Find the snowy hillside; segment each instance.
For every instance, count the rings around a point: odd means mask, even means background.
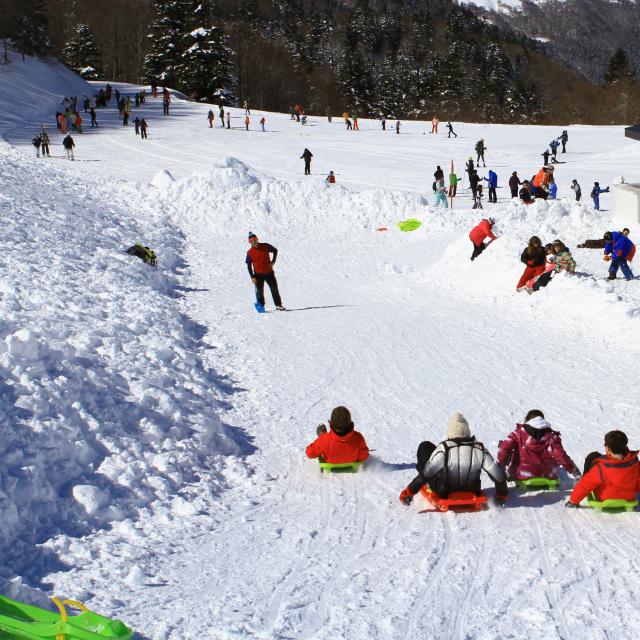
[[[99,129],[76,135],[76,162],[65,161],[52,116],[63,96],[90,90],[63,70],[17,61],[0,74],[0,211],[4,233],[0,298],[1,446],[0,485],[0,576],[83,601],[100,612],[119,616],[148,640],[221,638],[453,638],[623,638],[632,636],[640,584],[635,553],[639,513],[610,516],[563,507],[573,482],[564,474],[560,493],[511,495],[507,506],[475,514],[427,513],[420,497],[405,509],[397,496],[415,474],[415,449],[422,439],[442,440],[450,414],[460,410],[491,452],[531,407],[543,410],[579,466],[611,427],[625,430],[633,447],[640,447],[640,280],[608,282],[600,250],[574,249],[577,243],[616,228],[611,194],[602,195],[603,212],[593,211],[588,195],[593,181],[640,181],[640,145],[626,141],[620,128],[573,126],[556,174],[561,200],[526,207],[509,199],[506,183],[513,169],[528,178],[539,168],[544,146],[561,132],[558,128],[454,123],[459,138],[430,135],[428,123],[404,121],[399,134],[362,119],[359,132],[346,132],[342,120],[311,117],[306,128],[280,114],[253,112],[246,132],[243,111],[232,109],[232,128],[207,127],[207,107],[174,99],[167,118],[158,98],[133,113],[149,121],[148,141],[122,125],[113,106],[98,110]],[[303,450],[336,405],[347,404],[373,452],[360,474],[324,476]],[[458,176],[479,137],[487,142],[487,166],[499,174],[498,203],[474,212],[465,181],[452,210],[433,209],[431,183],[437,163],[447,171],[453,159]],[[559,237],[574,250],[578,276],[560,276],[534,296],[516,293],[522,248],[533,233],[547,242]],[[267,291],[267,315],[258,315],[244,260],[248,230],[278,247],[277,274],[287,313],[275,313]],[[473,264],[468,232],[482,215],[496,216],[500,238]],[[54,158],[36,158],[30,140],[47,122]],[[139,240],[159,253],[157,270],[123,252]],[[424,223],[416,232],[401,233],[395,223],[414,216]],[[306,146],[314,153],[311,177],[303,176],[301,155]],[[573,177],[583,185],[583,204],[567,198]],[[24,103],[32,110],[18,123],[11,106]],[[329,169],[337,174],[336,186],[323,183]],[[15,581],[4,589],[26,596]]]

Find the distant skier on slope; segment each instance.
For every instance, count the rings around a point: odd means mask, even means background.
[[[323,423],[316,428],[317,439],[306,447],[306,454],[310,459],[318,458],[323,462],[336,464],[365,461],[369,456],[369,450],[363,436],[358,432],[354,430],[354,425],[349,410],[343,406],[333,408],[329,422],[329,431]]]
[[[448,136],[446,137],[450,138],[451,136],[452,135],[456,137],[457,138],[458,137],[456,133],[454,132],[453,127],[450,121],[447,122]]]
[[[551,425],[546,421],[542,411],[536,409],[528,411],[523,424],[516,424],[516,429],[509,434],[505,440],[500,441],[496,462],[503,468],[508,468],[507,476],[508,480],[525,480],[534,477],[541,477],[551,479],[558,479],[558,471],[561,465],[577,481],[581,476],[580,471],[564,449],[560,433],[552,429]]]
[[[418,446],[416,469],[419,473],[401,493],[399,499],[404,505],[409,505],[414,497],[426,483],[438,497],[446,498],[450,493],[458,491],[469,491],[479,495],[481,491],[480,473],[484,470],[495,484],[497,500],[504,502],[507,498],[508,492],[505,473],[502,468],[498,466],[489,452],[471,434],[468,422],[461,413],[456,412],[449,421],[447,439],[437,446],[429,441],[424,441]]]
[[[475,150],[477,155],[477,159],[476,163],[478,167],[481,159],[483,163],[483,167],[486,167],[485,161],[484,154],[487,148],[484,143],[484,139],[480,139],[475,146]]]
[[[492,229],[496,222],[493,217],[481,220],[470,232],[469,237],[474,247],[472,255],[470,259],[472,261],[479,256],[496,237],[494,234]],[[484,241],[488,237],[489,241],[486,245]]]
[[[311,159],[313,155],[308,148],[305,148],[302,155],[301,154],[300,159],[304,159],[305,167],[304,171],[305,175],[311,175]]]
[[[278,251],[275,247],[267,243],[260,243],[257,236],[253,232],[249,232],[248,239],[251,247],[247,252],[246,260],[245,260],[252,283],[255,284],[257,303],[263,307],[265,306],[264,289],[265,281],[269,287],[273,300],[277,310],[286,310],[283,306],[279,291],[278,285],[273,268],[277,259]]]

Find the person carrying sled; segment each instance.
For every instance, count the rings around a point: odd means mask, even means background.
[[[602,189],[597,181],[595,181],[590,195],[593,200],[595,209],[598,210],[600,209],[600,202],[599,200],[600,194],[609,192],[609,187]]]
[[[519,196],[520,199],[524,204],[529,205],[534,202],[531,192],[530,187],[530,183],[527,179],[522,182],[522,188],[520,189]]]
[[[616,279],[618,270],[620,268],[626,280],[630,281],[634,276],[628,264],[629,255],[632,259],[635,252],[635,247],[631,240],[621,232],[614,231],[614,232],[607,231],[604,235],[605,244],[604,251],[604,261],[610,261],[608,280]]]
[[[449,421],[447,438],[437,446],[429,441],[421,442],[418,448],[416,469],[418,474],[399,496],[400,501],[407,506],[426,483],[438,497],[447,498],[451,492],[466,491],[481,495],[481,472],[484,470],[495,484],[497,500],[503,501],[507,500],[508,492],[505,473],[502,468],[498,466],[489,452],[471,434],[468,422],[461,413],[456,412]]]
[[[487,148],[484,143],[484,139],[480,139],[475,146],[475,150],[477,155],[477,159],[476,163],[478,166],[481,159],[483,163],[483,167],[486,167],[485,161],[484,154]]]
[[[496,239],[492,229],[496,222],[493,217],[489,217],[489,218],[481,220],[479,224],[474,227],[470,232],[469,237],[474,247],[472,255],[470,259],[472,261],[481,254],[492,241]],[[484,241],[488,236],[489,242],[485,244]]]
[[[624,431],[614,430],[607,433],[604,438],[605,455],[598,452],[591,452],[585,459],[583,476],[573,490],[565,506],[577,508],[582,500],[590,494],[598,501],[603,501],[609,499],[618,499],[630,501],[636,500],[637,495],[640,491],[640,464],[637,451],[629,451],[628,446],[628,439]]]
[[[369,456],[369,450],[362,434],[354,430],[354,425],[349,410],[343,406],[333,408],[329,422],[329,431],[323,423],[316,428],[317,439],[306,447],[306,456],[312,459],[319,458],[323,462],[335,464],[341,464],[355,462],[364,462]]]
[[[74,153],[75,143],[71,135],[67,134],[62,143],[66,153],[67,159],[74,161]]]
[[[264,292],[264,283],[268,285],[275,305],[277,310],[285,310],[282,304],[277,282],[273,268],[277,258],[278,250],[268,243],[260,243],[256,234],[250,232],[247,237],[251,247],[247,252],[246,260],[245,260],[252,283],[255,285],[258,304],[264,307],[265,303]]]
[[[558,471],[561,466],[578,481],[581,475],[576,465],[566,452],[563,446],[560,433],[552,429],[551,425],[546,421],[542,411],[536,409],[528,411],[523,424],[516,424],[516,429],[509,434],[506,439],[499,442],[497,462],[503,469],[507,469],[507,479],[513,481],[541,477],[551,479],[558,479]]]
[[[302,155],[299,157],[304,160],[305,165],[304,174],[307,175],[311,175],[311,159],[313,155],[308,148],[305,148]]]
[[[517,285],[516,290],[519,291],[523,290],[528,280],[542,274],[545,270],[546,262],[546,252],[538,236],[532,236],[529,241],[528,245],[521,254],[521,262],[526,265],[523,273]]]
[[[518,187],[523,184],[520,180],[517,174],[517,171],[513,171],[512,175],[509,179],[509,186],[511,193],[511,197],[514,198],[518,197]]]

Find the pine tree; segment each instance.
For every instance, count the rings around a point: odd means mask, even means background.
[[[630,80],[633,76],[626,53],[623,49],[619,48],[614,53],[609,63],[608,68],[604,75],[604,80],[607,85],[611,85],[623,80]]]
[[[101,75],[100,66],[100,52],[94,40],[94,36],[89,27],[85,24],[78,24],[71,39],[65,46],[62,52],[62,58],[64,63],[86,80],[99,80]]]
[[[18,51],[22,54],[24,60],[24,55],[46,55],[49,51],[51,47],[47,34],[47,24],[46,9],[44,5],[44,0],[22,0],[20,14],[16,20],[15,33],[13,40]]]

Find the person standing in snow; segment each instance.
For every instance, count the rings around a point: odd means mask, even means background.
[[[353,120],[353,130],[355,131],[359,131],[358,116],[355,112],[352,116]]]
[[[514,198],[518,196],[518,188],[522,183],[519,178],[515,170],[509,180],[509,185],[511,193],[511,197]]]
[[[554,178],[551,175],[549,182],[549,198],[550,200],[554,200],[557,198],[557,194],[558,188]]]
[[[227,111],[226,116],[227,129],[229,130],[230,128],[230,120],[231,118],[230,111]]]
[[[434,177],[436,181],[444,178],[444,173],[440,166],[441,165],[437,165],[437,169],[434,173]]]
[[[383,114],[381,117],[381,122],[382,130],[385,131],[386,131],[386,116]]]
[[[50,140],[48,135],[43,125],[40,132],[41,151],[43,157],[50,157],[50,150],[49,146],[50,144]]]
[[[250,117],[248,113],[245,116],[245,125],[246,131],[249,131],[250,119]]]
[[[140,134],[142,139],[147,139],[147,130],[148,126],[146,121],[143,117],[140,121]]]
[[[39,158],[40,156],[41,142],[41,138],[40,134],[38,134],[33,138],[32,143],[35,148],[36,152],[36,157]]]
[[[474,161],[473,160],[471,156],[469,156],[468,160],[465,165],[465,172],[467,172],[470,179],[471,175],[475,169]]]
[[[430,490],[440,498],[447,498],[450,493],[462,491],[472,492],[479,496],[481,492],[481,471],[485,471],[495,485],[496,499],[502,502],[506,501],[508,492],[505,473],[482,444],[471,435],[469,424],[461,413],[456,412],[449,421],[446,440],[437,445],[429,441],[423,441],[418,447],[416,468],[418,474],[399,496],[400,501],[407,506],[424,485],[428,484]]]
[[[496,173],[492,170],[488,171],[488,176],[483,179],[487,181],[488,191],[488,199],[490,203],[496,203],[497,201],[496,188],[497,190],[497,182],[498,178]]]
[[[469,237],[472,242],[474,248],[470,259],[473,261],[483,252],[492,241],[496,239],[492,229],[496,221],[492,216],[487,219],[482,219],[479,224],[474,227],[470,232]],[[489,242],[485,244],[484,241],[488,236]]]
[[[478,194],[478,189],[480,181],[479,175],[476,169],[472,169],[469,178],[470,186],[472,194],[474,204],[473,208],[478,208],[479,199]]]
[[[449,208],[448,207],[447,198],[447,192],[443,176],[442,178],[437,179],[436,184],[434,206],[437,207],[441,204],[443,204],[445,209]]]
[[[262,132],[265,132],[265,128],[266,120],[264,116],[262,117],[261,118],[260,123]]]
[[[325,114],[327,118],[329,123],[332,123],[332,110],[330,106],[327,106],[325,110]]]
[[[484,139],[480,139],[475,146],[475,150],[477,155],[477,159],[476,163],[478,167],[481,159],[483,163],[483,167],[486,167],[485,161],[484,154],[487,148],[484,143]]]
[[[516,429],[509,434],[506,439],[499,442],[498,454],[496,461],[503,469],[508,467],[507,478],[514,481],[525,480],[535,477],[541,477],[555,480],[559,478],[558,471],[561,466],[577,481],[581,476],[580,471],[564,449],[560,433],[552,429],[551,425],[546,421],[542,411],[536,409],[528,411],[523,424],[516,424]]]
[[[549,144],[550,149],[551,147],[552,157],[552,163],[557,163],[557,152],[559,145],[559,143],[557,139],[553,139]]]
[[[74,160],[74,152],[75,144],[73,139],[71,135],[67,133],[67,136],[63,140],[63,146],[66,152],[67,159]]]
[[[613,280],[617,278],[618,269],[620,268],[626,280],[630,281],[634,276],[628,264],[628,260],[635,252],[635,247],[629,237],[619,232],[613,232],[607,231],[604,235],[604,239],[606,243],[604,249],[604,261],[610,261],[608,280]]]
[[[213,128],[214,114],[212,110],[210,108],[209,112],[208,110],[207,119],[209,123],[210,128]]]
[[[535,196],[547,201],[549,190],[549,183],[554,174],[554,168],[550,166],[543,166],[533,178],[533,186],[535,190]]]
[[[562,146],[562,151],[563,155],[566,151],[566,144],[568,140],[568,134],[567,130],[563,130],[561,135],[559,139],[560,139]]]
[[[302,155],[299,158],[304,159],[305,167],[305,175],[311,175],[311,159],[313,155],[308,148],[305,148]]]
[[[91,107],[89,112],[91,117],[91,127],[97,127],[99,126],[97,121],[96,112],[94,107]]]
[[[546,167],[549,163],[549,155],[550,153],[548,149],[544,149],[546,150],[541,154],[543,157],[543,162]]]
[[[434,114],[432,121],[432,125],[431,134],[435,133],[436,134],[438,133],[438,129],[439,121],[438,117]]]
[[[397,135],[398,134],[400,134],[400,130],[401,124],[400,120],[397,120],[396,123],[395,127]]]
[[[450,138],[451,136],[452,135],[457,138],[458,137],[456,133],[454,131],[452,125],[450,121],[447,122],[448,136],[446,137]]]
[[[140,123],[140,118],[136,116],[136,117],[133,122],[134,126],[135,134],[138,135],[139,135]]]
[[[598,210],[600,209],[600,203],[599,198],[600,194],[609,192],[609,187],[602,189],[597,181],[595,181],[590,195],[593,200],[595,209]]]
[[[449,194],[448,194],[450,198],[455,198],[457,194],[457,190],[458,176],[453,172],[449,174],[450,185],[449,186]]]
[[[369,450],[363,436],[358,432],[354,430],[354,425],[349,410],[343,406],[338,406],[332,410],[329,426],[330,430],[323,424],[318,425],[316,432],[318,437],[314,442],[307,446],[306,451],[307,457],[313,459],[318,458],[323,462],[335,464],[341,464],[355,462],[364,462],[369,456]]]
[[[219,117],[221,121],[221,125],[224,129],[225,123],[225,112],[224,107],[221,103],[219,106]]]
[[[163,92],[163,115],[169,115],[169,111],[171,100],[170,95],[167,89],[165,88]]]
[[[249,104],[248,100],[244,100],[243,107],[245,110],[245,115],[250,115],[250,111]]]
[[[277,310],[285,310],[282,304],[278,286],[273,267],[277,259],[278,251],[275,247],[267,243],[260,243],[256,234],[250,232],[248,236],[248,240],[251,246],[247,253],[246,260],[245,260],[251,280],[255,287],[258,302],[263,308],[265,304],[264,291],[264,283],[268,285],[275,305]]]
[[[519,193],[519,197],[522,202],[527,205],[532,204],[534,201],[531,192],[530,182],[527,180],[522,181],[522,187]]]
[[[574,192],[575,196],[575,200],[579,202],[581,198],[581,188],[579,184],[576,179],[573,179],[570,187],[573,192]]]

